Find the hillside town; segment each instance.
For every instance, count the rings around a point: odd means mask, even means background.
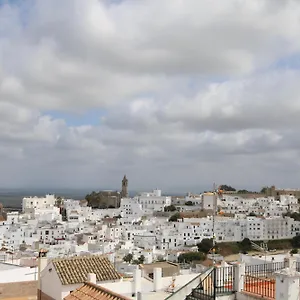
[[[130,280],[139,281],[149,278],[153,285],[146,291],[161,290],[163,299],[191,281],[216,264],[233,267],[230,263],[235,263],[243,257],[242,261],[253,264],[253,261],[263,263],[264,255],[267,260],[268,241],[293,239],[300,234],[300,221],[293,216],[299,212],[298,190],[278,190],[274,187],[265,190],[265,194],[241,194],[218,189],[197,195],[189,193],[184,197],[165,196],[160,189],[155,189],[151,192],[142,192],[131,198],[128,195],[128,178],[123,177],[121,191],[102,191],[95,193],[98,202],[89,195],[83,200],[65,199],[49,194],[44,197],[25,197],[22,201],[22,212],[8,212],[1,206],[0,238],[1,246],[0,252],[2,280],[0,287],[6,284],[35,282],[40,285],[42,280],[43,289],[39,288],[41,294],[52,299],[75,299],[70,296],[75,287],[65,288],[65,279],[70,285],[84,283],[89,273],[89,281],[95,284],[99,281],[103,281],[101,286],[120,294],[120,286],[124,285],[124,296],[137,295],[130,291],[132,284]],[[218,251],[216,245],[221,249],[226,250],[228,243],[238,243],[242,246],[247,240],[251,248],[259,252],[256,257],[249,256],[246,251],[241,251],[236,259],[229,261],[226,256],[227,251]],[[105,269],[111,269],[106,280],[95,279],[93,274],[98,271],[87,270],[94,264],[105,265]],[[46,285],[52,281],[45,275],[41,275],[45,269],[56,271],[61,281],[61,288]],[[205,242],[209,244],[207,251],[200,248]],[[278,255],[269,251],[273,259],[278,261]],[[68,272],[70,277],[75,276],[73,281],[61,273]],[[140,283],[134,289],[141,289],[145,286]],[[83,264],[87,264],[86,269],[79,271]],[[76,277],[73,272],[82,274]],[[280,261],[287,260],[285,255]],[[266,248],[260,244],[263,240]],[[39,287],[33,284],[33,290]],[[162,277],[165,281],[162,286]],[[295,251],[294,258],[298,256]]]

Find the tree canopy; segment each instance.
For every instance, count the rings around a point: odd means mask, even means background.
[[[252,249],[252,245],[251,242],[249,238],[244,238],[239,244],[240,249],[245,252],[248,251],[250,251]]]
[[[178,212],[174,214],[169,218],[169,222],[177,222],[177,220],[181,218],[181,216],[179,212]]]
[[[265,194],[267,192],[268,186],[267,188],[266,186],[262,188],[260,192],[261,193]]]
[[[164,207],[164,211],[167,212],[169,212],[176,211],[176,207],[173,205],[168,206]]]
[[[178,256],[178,262],[181,263],[185,262],[187,263],[195,261],[201,261],[205,260],[206,256],[204,253],[200,252],[186,252],[188,253],[183,253]]]
[[[213,247],[213,239],[203,239],[198,245],[197,243],[198,251],[200,252],[204,252],[202,253],[208,254]]]
[[[294,248],[300,248],[300,235],[298,235],[294,237],[293,238],[291,243]]]
[[[296,221],[300,221],[300,213],[294,212],[290,213],[292,212],[288,212],[286,213],[282,216],[286,216],[292,218]]]
[[[222,185],[218,188],[221,190],[226,191],[236,191],[236,189],[228,185]]]
[[[126,255],[123,257],[123,260],[128,263],[130,263],[132,261],[133,257],[134,256],[130,253]]]

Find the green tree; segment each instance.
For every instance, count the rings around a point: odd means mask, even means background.
[[[300,235],[296,235],[298,236],[293,237],[291,243],[294,248],[300,248]]]
[[[67,212],[65,208],[61,208],[60,211],[62,216],[62,220],[65,221],[67,221]]]
[[[199,253],[200,252],[204,252],[202,253],[208,254],[213,247],[213,239],[203,239],[198,245],[197,243]]]
[[[176,211],[176,207],[173,205],[168,206],[164,207],[164,211],[167,212],[171,212]]]
[[[169,222],[177,222],[177,220],[181,218],[181,217],[180,213],[176,213],[174,214],[169,218]]]
[[[290,253],[291,254],[297,254],[298,253],[298,249],[296,248],[295,248],[291,250]]]
[[[59,197],[56,197],[55,206],[57,207],[61,207],[62,203],[63,205],[63,200],[61,196],[57,196]]]
[[[145,260],[145,256],[143,255],[141,255],[138,259],[139,264],[143,264]]]
[[[260,193],[264,194],[268,193],[267,192],[268,187],[266,186],[262,188],[260,192]]]
[[[292,218],[296,221],[300,221],[300,213],[294,212],[293,213],[288,212],[282,216],[287,216]]]
[[[242,190],[238,190],[237,193],[240,194],[247,194],[252,192],[249,192],[249,191],[245,189],[240,189]]]
[[[123,257],[123,261],[128,262],[126,263],[130,263],[132,261],[133,257],[134,256],[130,253],[128,254]]]
[[[218,188],[221,190],[226,191],[236,191],[236,189],[228,185],[222,185]]]
[[[205,260],[206,256],[204,253],[200,252],[186,252],[188,253],[183,253],[178,256],[178,262],[181,263],[185,262],[187,263],[195,261],[201,261]]]
[[[252,249],[252,245],[250,239],[248,238],[244,238],[239,244],[241,250],[245,252],[248,251],[250,251]]]
[[[254,212],[251,212],[250,211],[249,216],[254,216],[255,218],[256,214]]]

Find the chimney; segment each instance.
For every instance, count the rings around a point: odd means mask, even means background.
[[[162,289],[162,269],[160,268],[155,268],[153,269],[153,273],[154,279],[153,277],[154,283],[154,291],[156,292]]]
[[[37,293],[38,291],[37,298],[39,300],[43,297],[42,296],[41,272],[45,269],[48,264],[48,260],[46,256],[48,250],[40,249],[38,257],[38,288]]]
[[[48,264],[48,260],[46,256],[47,254],[47,250],[42,249],[39,251],[38,262],[38,279],[40,279],[41,273],[45,268]]]
[[[141,270],[137,268],[137,269],[134,270],[133,275],[133,285],[132,296],[135,297],[136,297],[139,292],[141,292],[142,288],[142,281]]]
[[[88,273],[87,276],[87,281],[91,283],[96,284],[96,280],[97,282],[96,278],[96,274],[92,273]]]

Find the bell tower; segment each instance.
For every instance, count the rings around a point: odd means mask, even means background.
[[[122,181],[122,186],[121,197],[124,198],[128,198],[129,194],[128,196],[128,180],[125,174]]]

